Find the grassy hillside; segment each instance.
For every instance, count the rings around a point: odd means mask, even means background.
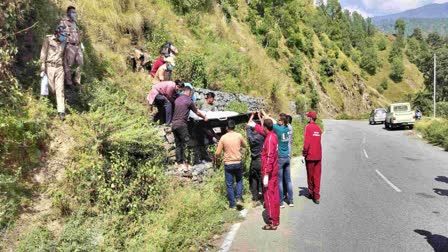
[[[136,45],[144,46],[156,59],[160,45],[170,39],[181,51],[176,59],[175,77],[191,82],[196,86],[265,97],[272,112],[289,111],[289,101],[296,102],[299,112],[310,108],[319,109],[321,115],[331,116],[343,112],[351,114],[363,113],[375,106],[397,99],[419,87],[418,71],[405,61],[408,74],[402,83],[390,84],[383,96],[376,90],[383,77],[388,76],[389,63],[384,60],[376,75],[370,76],[360,68],[355,56],[361,53],[355,48],[349,58],[325,32],[315,32],[315,26],[304,19],[294,36],[285,36],[278,23],[254,13],[254,6],[247,6],[246,1],[224,0],[187,1],[137,0],[116,1],[110,0],[78,0],[76,5],[86,48],[82,89],[67,91],[69,116],[64,123],[55,118],[54,101],[39,98],[38,56],[44,35],[51,32],[72,1],[40,0],[7,0],[7,4],[0,4],[2,29],[0,36],[1,55],[0,140],[5,143],[0,150],[0,190],[0,248],[19,251],[48,250],[84,250],[181,251],[206,249],[214,234],[222,232],[226,224],[238,218],[235,212],[227,210],[222,170],[218,169],[205,185],[184,184],[164,175],[166,154],[159,151],[163,144],[156,127],[148,121],[149,113],[145,100],[152,83],[147,73],[133,73],[126,64],[126,58]],[[294,10],[319,15],[309,1],[299,2],[287,1]],[[296,124],[295,148],[301,145],[301,125]]]

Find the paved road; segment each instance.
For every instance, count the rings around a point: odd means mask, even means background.
[[[264,231],[260,229],[264,223],[261,216],[262,208],[252,209],[241,226],[232,244],[231,251],[327,251],[335,252],[344,251],[426,251],[448,252],[448,153],[436,147],[430,146],[407,130],[386,131],[382,125],[371,126],[364,122],[342,121],[324,121],[326,132],[323,139],[324,153],[321,192],[321,204],[317,205],[303,196],[298,197],[299,191],[305,192],[306,182],[306,172],[296,158],[293,165],[293,178],[296,207],[281,209],[281,227],[276,231]]]

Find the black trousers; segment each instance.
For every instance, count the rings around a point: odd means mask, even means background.
[[[173,126],[172,129],[175,138],[176,154],[176,162],[181,164],[185,162],[186,160],[185,155],[186,151],[190,138],[187,125],[182,125],[180,126]]]
[[[261,175],[261,155],[256,157],[252,157],[250,167],[249,176],[249,180],[252,197],[252,200],[255,201],[262,200],[263,198],[262,178]]]

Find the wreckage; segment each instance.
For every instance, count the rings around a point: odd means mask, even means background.
[[[206,146],[214,145],[218,142],[220,137],[226,133],[227,121],[232,120],[238,125],[247,123],[252,113],[240,113],[232,111],[209,111],[204,113],[206,113],[208,120],[207,122],[193,113],[190,113],[190,117],[188,125],[190,136],[190,140],[187,153],[187,159],[193,164],[195,149],[198,148],[198,140],[193,130],[200,128],[202,130],[212,132],[213,136],[209,136],[207,141],[205,141]],[[186,167],[181,170],[175,165],[175,145],[174,136],[170,127],[164,126],[162,134],[166,141],[164,146],[168,154],[168,161],[171,165],[166,174],[177,176],[186,180],[192,180],[196,182],[202,182],[204,176],[214,173],[213,164],[211,163],[204,163]],[[222,108],[221,103],[228,102],[229,98],[235,101],[244,102],[248,105],[248,111],[254,111],[265,108],[263,99],[240,95],[231,94],[220,92],[215,92],[220,99],[217,103],[218,108]],[[211,90],[201,89],[196,91],[198,97],[210,91]]]

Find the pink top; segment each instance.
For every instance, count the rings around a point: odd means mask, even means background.
[[[149,104],[153,104],[156,96],[159,94],[165,96],[170,102],[174,102],[176,94],[176,86],[175,82],[171,81],[164,81],[156,84],[152,86],[152,88],[149,93],[147,97]]]

